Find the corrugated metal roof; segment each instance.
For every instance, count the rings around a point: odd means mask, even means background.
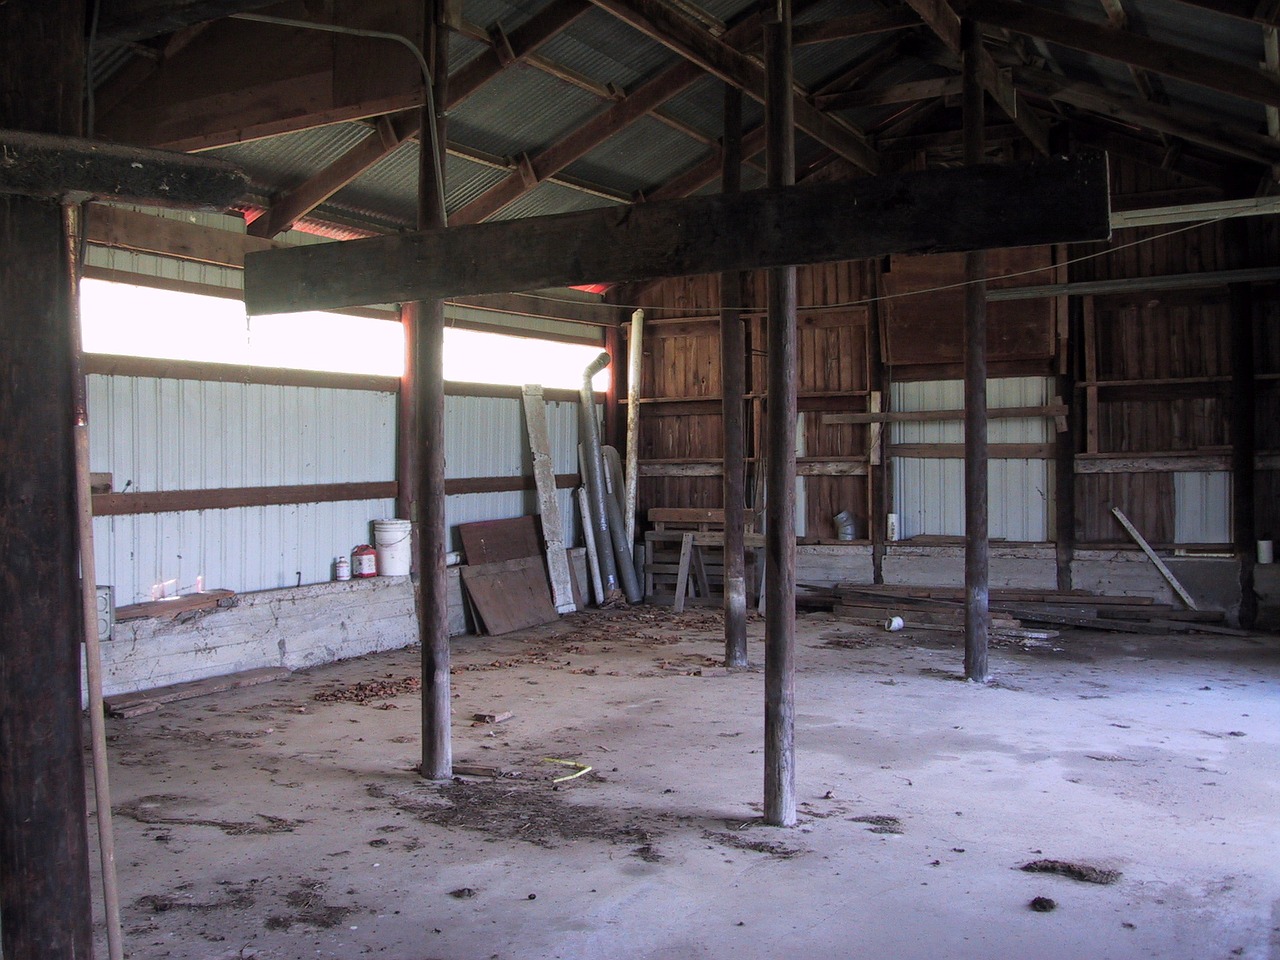
[[[602,109],[602,101],[592,94],[524,64],[514,64],[449,113],[449,136],[479,151],[500,156],[513,156],[525,152],[534,152],[551,144],[579,126]]]
[[[567,173],[595,182],[603,183],[629,193],[659,185],[687,167],[686,157],[691,149],[706,151],[702,144],[650,117],[645,117],[616,134],[586,156],[569,167]]]
[[[611,83],[625,91],[667,66],[678,62],[676,55],[661,45],[640,35],[633,29],[605,11],[597,8],[589,11],[541,48],[538,53],[552,61],[574,70],[599,83]]]
[[[515,63],[450,112],[449,138],[465,149],[504,158],[540,152],[610,106],[610,99],[525,63]],[[708,74],[664,104],[659,110],[701,137],[701,142],[645,117],[572,164],[565,173],[622,195],[655,188],[708,155],[707,142],[721,136],[724,84]],[[680,59],[675,53],[601,8],[592,8],[538,50],[538,54],[595,84],[629,91]],[[794,56],[798,82],[812,90],[839,89],[851,68],[901,38],[897,54],[856,86],[868,90],[954,73],[954,59],[922,25],[903,32],[875,34],[799,46]],[[1132,32],[1254,68],[1264,54],[1260,25],[1169,0],[1148,0],[1128,7]],[[287,190],[322,168],[369,134],[365,123],[338,124],[215,150],[216,154],[243,165],[264,192]],[[383,160],[337,194],[321,210],[356,221],[367,217],[373,226],[393,229],[414,222],[417,146],[410,143]],[[1116,96],[1141,99],[1129,68],[1112,60],[990,29],[987,44],[1005,65],[1023,62],[1093,85]],[[1224,118],[1251,132],[1265,129],[1262,105],[1186,82],[1156,76],[1155,85],[1172,103]],[[465,0],[462,12],[466,21],[484,28],[499,22],[509,33],[547,7],[552,0]],[[506,176],[507,172],[451,156],[447,171],[450,209],[465,205]],[[608,202],[564,187],[546,183],[503,212],[502,217],[580,209]],[[671,9],[706,27],[730,22],[757,7],[755,0],[671,0]],[[875,133],[910,109],[907,103],[841,111],[839,115],[860,130]],[[1037,7],[1102,24],[1106,16],[1095,0],[1023,0]],[[818,22],[868,9],[847,0],[820,0],[801,11],[797,23]],[[478,54],[484,43],[457,32],[451,38],[451,61],[456,69]],[[803,168],[822,161],[828,152],[803,133],[797,136],[798,165]],[[957,110],[931,113],[916,130],[954,127]],[[744,102],[744,126],[748,131],[763,123],[763,107],[749,95]],[[120,49],[98,51],[99,68],[114,70],[128,59]],[[1189,144],[1186,152],[1213,158],[1211,147]],[[1039,96],[1034,104],[1042,113],[1051,107]],[[1017,53],[1007,48],[1009,36],[1019,45]],[[1079,111],[1053,107],[1063,117]],[[748,185],[762,178],[748,170]]]

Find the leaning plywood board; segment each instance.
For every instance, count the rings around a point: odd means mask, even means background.
[[[1121,510],[1117,507],[1113,507],[1112,512],[1116,518],[1149,558],[1161,574],[1191,611],[1198,610],[1197,606],[1193,599],[1165,564],[1155,553],[1146,540]]]
[[[541,551],[535,518],[530,515],[515,518],[460,524],[458,530],[468,565],[479,565],[496,563],[519,558],[541,555]]]
[[[543,390],[540,385],[524,385],[523,398],[539,502],[539,508],[553,599],[557,611],[561,613],[574,612],[577,608],[573,595],[571,578],[563,540],[563,530],[552,461]]]
[[[541,557],[535,556],[488,564],[462,566],[461,572],[462,579],[486,633],[496,636],[532,626],[555,621],[559,615],[551,601],[545,568]]]

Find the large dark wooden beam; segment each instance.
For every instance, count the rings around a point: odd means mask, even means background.
[[[1218,91],[1272,106],[1280,106],[1280,78],[1250,65],[1226,60],[1132,34],[1115,31],[1106,24],[1081,20],[1012,0],[961,0],[958,4],[964,15],[992,25]]]
[[[591,0],[597,5],[618,17],[649,37],[762,102],[765,98],[766,80],[763,67],[754,59],[714,36],[697,23],[658,0]],[[879,169],[878,158],[861,133],[850,126],[821,112],[799,90],[792,93],[796,127],[867,172],[876,173]]]
[[[857,89],[815,96],[816,105],[825,110],[836,110],[904,103],[956,95],[961,92],[961,77],[949,76],[871,89]]]
[[[0,444],[6,465],[0,471],[0,700],[0,952],[6,960],[70,960],[92,955],[84,757],[81,739],[81,676],[82,607],[79,581],[73,387],[73,247],[58,200],[0,194]],[[44,3],[0,3],[0,127],[61,136],[81,135],[86,0],[48,0]]]
[[[246,302],[250,313],[268,313],[583,284],[873,257],[898,252],[937,252],[1100,239],[1110,234],[1106,156],[1097,154],[1010,165],[921,172],[833,184],[784,188],[601,209],[246,255]]]
[[[0,129],[0,193],[59,199],[76,202],[91,199],[152,201],[162,197],[168,205],[225,208],[241,197],[248,188],[248,177],[227,161],[156,150],[110,144],[73,137]]]

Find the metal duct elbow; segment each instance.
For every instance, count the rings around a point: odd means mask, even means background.
[[[595,374],[607,367],[611,361],[610,355],[606,352],[602,351],[592,362],[588,364],[583,373],[584,387],[589,388],[591,382]]]

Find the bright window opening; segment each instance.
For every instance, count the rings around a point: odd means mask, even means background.
[[[399,324],[379,319],[315,312],[247,318],[242,301],[87,279],[81,282],[81,314],[83,345],[86,352],[391,376],[401,376],[403,366],[403,336]]]
[[[599,346],[565,343],[453,328],[445,328],[445,379],[454,381],[514,385],[537,383],[546,387],[580,389],[584,368],[602,352]],[[592,387],[597,391],[607,390],[611,372],[606,368],[595,375]]]
[[[81,320],[85,352],[400,377],[403,370],[403,333],[398,323],[372,318],[320,312],[247,317],[240,300],[87,279],[81,282]],[[548,387],[579,388],[583,369],[601,352],[599,347],[452,328],[445,329],[445,380],[508,385],[539,383]],[[607,389],[611,372],[606,368],[592,380],[596,391]]]

